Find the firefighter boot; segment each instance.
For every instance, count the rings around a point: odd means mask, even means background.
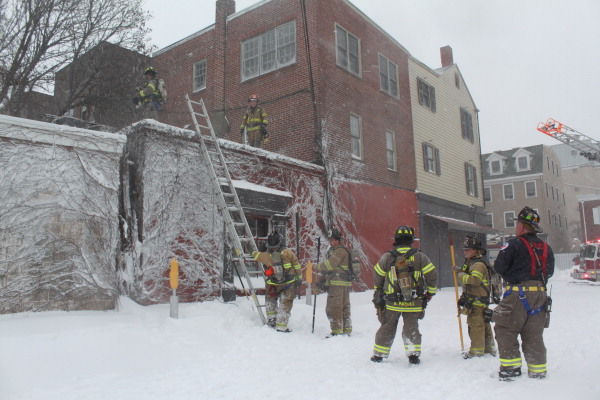
[[[417,355],[411,355],[408,357],[410,365],[411,364],[418,365],[420,362],[419,356]]]
[[[375,355],[374,355],[369,359],[373,362],[380,363],[383,361],[383,357]]]
[[[520,377],[521,375],[521,368],[500,368],[499,373],[499,380],[502,381],[512,381],[516,378]]]
[[[274,318],[272,319],[268,319],[267,324],[269,327],[274,328],[275,328],[276,324],[276,320]]]

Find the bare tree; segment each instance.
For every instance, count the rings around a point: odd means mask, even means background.
[[[147,33],[146,22],[150,15],[142,10],[142,0],[0,0],[0,109],[9,114],[17,114],[23,106],[24,96],[33,89],[49,89],[53,82],[55,72],[83,56],[88,51],[102,42],[108,42],[140,52],[146,51],[145,38]],[[91,77],[74,87],[75,93],[70,98],[71,102],[95,80]]]

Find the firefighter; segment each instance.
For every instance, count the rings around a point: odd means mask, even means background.
[[[486,253],[481,241],[474,236],[467,235],[463,247],[465,262],[463,266],[458,268],[458,281],[462,283],[463,289],[458,304],[462,314],[467,315],[467,324],[471,345],[469,351],[463,355],[465,359],[482,356],[486,354],[496,355],[494,339],[490,322],[492,311],[487,308],[490,303],[491,286],[489,268],[483,257]]]
[[[389,356],[390,350],[395,337],[400,315],[403,319],[402,337],[404,344],[404,348],[410,364],[419,364],[421,351],[421,336],[418,325],[418,320],[423,318],[426,306],[437,291],[437,273],[436,268],[425,254],[411,247],[414,240],[414,228],[407,226],[400,226],[395,230],[393,249],[383,254],[378,262],[374,267],[374,295],[373,302],[378,310],[381,325],[376,334],[373,354],[371,361],[380,362]]]
[[[352,279],[350,269],[350,252],[341,244],[342,236],[339,230],[334,228],[329,231],[327,235],[330,246],[326,255],[326,260],[316,266],[319,276],[319,280],[317,284],[318,288],[327,292],[326,314],[330,322],[331,333],[327,337],[342,335],[350,335],[352,330],[350,300],[349,295],[352,284]]]
[[[243,135],[246,129],[248,144],[254,147],[261,147],[263,143],[268,143],[268,131],[267,133],[268,118],[267,114],[262,107],[258,106],[258,97],[255,93],[249,96],[248,101],[249,105],[242,119],[240,130],[240,135]]]
[[[157,71],[152,67],[147,67],[144,71],[145,82],[142,86],[137,88],[137,96],[132,100],[137,107],[143,106],[152,111],[159,111],[165,99],[164,100],[161,90],[161,86],[165,84],[158,79],[157,78]]]
[[[274,328],[279,332],[291,332],[291,330],[287,327],[297,288],[301,283],[301,266],[296,256],[292,250],[285,248],[283,237],[275,230],[267,238],[267,252],[253,252],[253,259],[268,266],[265,270],[266,292],[265,300],[266,304],[267,322],[269,326]]]
[[[506,283],[502,300],[493,312],[493,318],[500,359],[499,379],[509,381],[521,375],[522,362],[518,338],[520,334],[522,344],[522,348],[528,368],[528,377],[544,379],[547,373],[546,349],[543,340],[543,330],[549,323],[551,300],[548,296],[547,281],[554,273],[554,255],[551,247],[536,235],[541,232],[539,214],[530,207],[525,207],[519,212],[515,229],[516,237],[510,240],[500,251],[494,265],[495,270],[500,274]]]

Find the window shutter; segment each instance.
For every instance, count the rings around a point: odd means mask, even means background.
[[[465,185],[466,193],[469,194],[469,188],[468,171],[468,167],[469,165],[466,161],[464,164],[465,183]]]
[[[420,106],[421,105],[423,105],[423,85],[421,81],[417,77],[418,93],[418,97]]]
[[[427,171],[427,145],[424,141],[422,144],[423,160],[423,166],[425,171]]]
[[[478,193],[477,176],[477,171],[475,167],[473,166],[471,166],[473,173],[473,181],[474,193],[474,197],[478,197]]]
[[[435,113],[436,111],[436,106],[435,93],[435,89],[432,85],[430,88],[430,95],[431,111]]]
[[[434,149],[435,165],[436,173],[438,176],[441,175],[440,155],[439,151],[440,150],[436,148]]]

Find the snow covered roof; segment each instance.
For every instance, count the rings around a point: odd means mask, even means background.
[[[285,164],[299,167],[321,173],[325,170],[323,167],[315,164],[277,153],[224,139],[219,139],[219,143],[222,148],[240,151],[260,156],[275,162],[279,161]],[[126,135],[130,134],[141,128],[145,128],[150,129],[173,136],[191,139],[196,136],[196,132],[192,130],[180,128],[150,119],[144,119],[126,128],[120,132]]]
[[[126,141],[126,136],[120,134],[97,131],[49,123],[4,115],[0,115],[0,137],[21,140],[35,143],[39,143],[62,146],[69,146],[77,148],[86,149],[111,153],[121,153]]]
[[[265,186],[252,183],[248,182],[244,180],[232,180],[233,185],[237,189],[243,189],[252,191],[257,192],[265,193],[282,197],[293,198],[290,192],[270,188]]]

